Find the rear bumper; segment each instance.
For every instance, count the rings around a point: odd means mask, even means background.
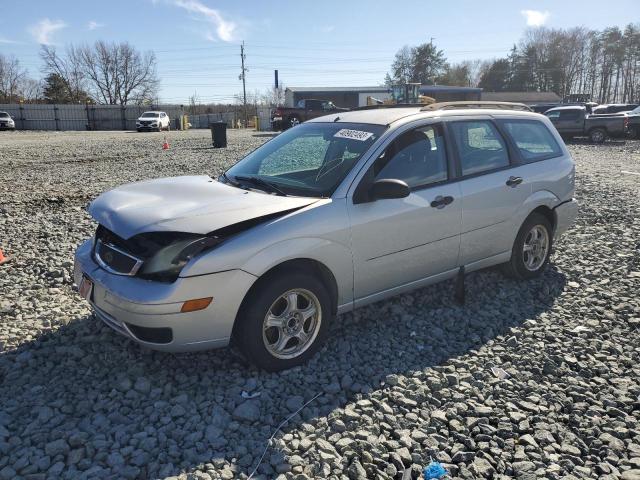
[[[555,207],[554,210],[556,217],[556,226],[554,234],[555,239],[559,238],[564,233],[574,224],[578,213],[579,207],[578,203],[574,198]]]
[[[137,278],[111,274],[98,266],[91,256],[92,241],[87,241],[77,249],[75,258],[74,281],[78,286],[84,274],[93,281],[93,290],[89,302],[97,317],[118,333],[152,349],[173,352],[201,350],[226,346],[229,342],[236,315],[243,298],[257,277],[240,270],[233,270],[194,277],[178,278],[174,283],[160,283]],[[182,314],[180,310],[186,300],[213,296],[211,304],[206,309]]]

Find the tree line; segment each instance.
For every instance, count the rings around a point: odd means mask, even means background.
[[[94,45],[68,46],[63,52],[49,45],[41,45],[40,55],[43,65],[44,77],[40,82],[31,78],[15,57],[8,57],[0,54],[0,103],[16,103],[20,101],[32,103],[94,103],[112,105],[143,104],[156,102],[159,83],[156,67],[156,58],[154,52],[140,52],[127,42],[114,43],[98,41]]]
[[[564,29],[539,28],[527,30],[508,56],[491,60],[468,60],[457,63],[449,63],[443,51],[430,42],[413,47],[405,46],[396,53],[390,72],[385,76],[385,84],[416,82],[424,84],[439,84],[480,87],[487,91],[551,91],[563,97],[572,93],[588,94],[595,102],[607,103],[640,101],[640,24],[629,24],[623,29],[616,27],[607,28],[601,31],[590,30],[583,27]]]

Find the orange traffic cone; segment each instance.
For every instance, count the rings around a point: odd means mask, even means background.
[[[1,265],[9,261],[10,259],[9,257],[5,256],[1,248],[0,251],[0,265]]]
[[[163,151],[164,150],[168,150],[170,146],[167,140],[166,135],[164,138],[164,142],[162,146]]]

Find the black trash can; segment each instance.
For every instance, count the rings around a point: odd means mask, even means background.
[[[214,148],[227,148],[227,139],[226,132],[227,126],[226,122],[222,121],[217,121],[209,124],[211,131],[212,136],[212,140]]]

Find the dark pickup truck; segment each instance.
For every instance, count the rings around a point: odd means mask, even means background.
[[[544,114],[549,118],[563,138],[568,139],[575,137],[588,137],[592,143],[603,143],[607,137],[620,138],[626,135],[628,119],[626,115],[618,114],[589,115],[584,106],[563,106],[547,110]]]
[[[315,118],[332,113],[343,111],[348,111],[348,109],[338,107],[330,101],[313,99],[304,99],[299,101],[295,107],[291,108],[283,107],[279,107],[273,110],[271,118],[272,130],[285,130],[307,120]]]

